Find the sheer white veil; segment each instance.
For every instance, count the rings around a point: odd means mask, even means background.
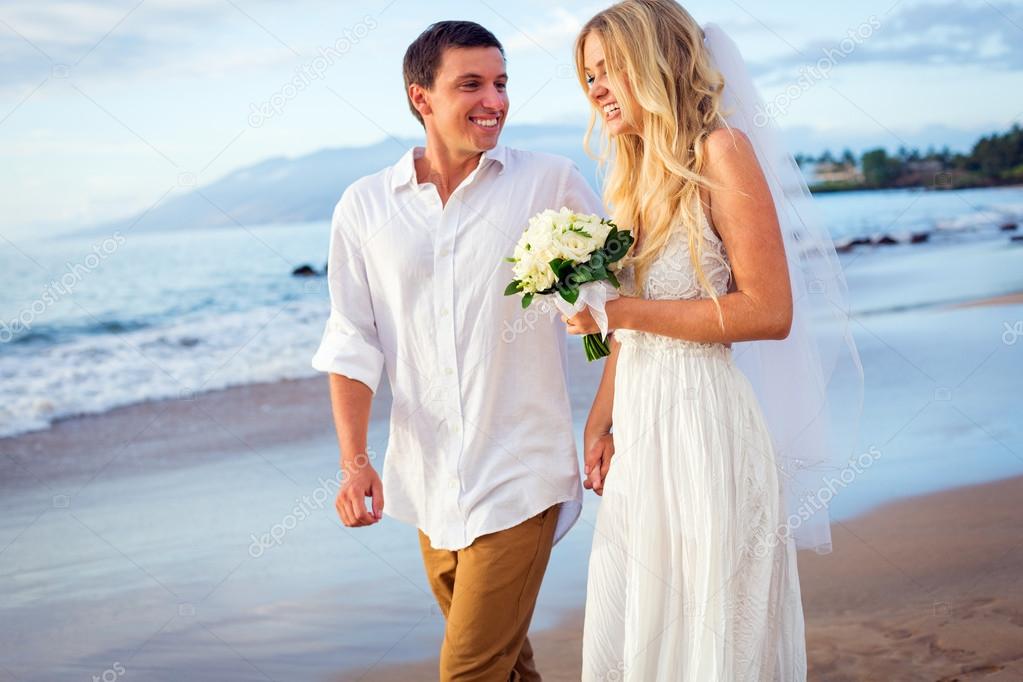
[[[847,284],[834,245],[797,164],[784,147],[780,134],[766,110],[738,48],[720,26],[710,22],[704,26],[704,43],[716,68],[724,75],[723,112],[727,126],[742,130],[751,141],[771,190],[783,235],[794,300],[794,317],[790,335],[785,339],[733,343],[733,358],[754,388],[771,433],[786,499],[786,521],[779,533],[794,536],[797,548],[831,552],[829,501],[845,487],[855,472],[863,394],[863,371],[850,327]]]

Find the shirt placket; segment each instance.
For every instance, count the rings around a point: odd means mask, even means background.
[[[435,291],[432,299],[436,307],[435,316],[438,321],[437,345],[439,364],[439,375],[437,380],[442,388],[444,423],[444,490],[445,508],[449,510],[445,520],[453,541],[464,545],[467,527],[461,500],[464,481],[460,468],[464,442],[464,424],[460,385],[460,374],[455,314],[456,308],[456,286],[454,268],[455,252],[461,217],[461,202],[456,198],[463,194],[467,183],[463,183],[451,196],[441,212],[440,227],[435,245]]]

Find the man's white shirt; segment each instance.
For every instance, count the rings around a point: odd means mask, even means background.
[[[605,214],[601,203],[570,159],[498,146],[488,151],[443,207],[433,184],[417,182],[414,162],[424,148],[412,148],[393,166],[357,181],[345,190],[332,216],[328,264],[331,313],[311,366],[363,382],[376,393],[383,370],[387,373],[393,396],[388,443],[382,474],[386,515],[415,525],[428,535],[434,548],[456,550],[469,546],[479,536],[511,527],[555,504],[561,504],[555,543],[576,523],[582,507],[582,488],[566,379],[566,333],[557,311],[537,301],[523,311],[519,296],[503,296],[505,287],[515,277],[507,260],[532,215],[565,206],[579,213]]]

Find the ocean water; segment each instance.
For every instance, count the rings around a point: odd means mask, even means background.
[[[292,278],[291,269],[306,262],[321,270],[327,254],[329,224],[325,222],[237,229],[192,231],[186,226],[169,233],[120,233],[104,238],[59,238],[0,243],[0,437],[46,428],[56,418],[102,412],[117,406],[246,384],[315,375],[309,364],[328,312],[325,278]],[[912,232],[932,232],[930,243],[859,249],[843,257],[854,269],[874,276],[850,277],[855,311],[934,303],[939,293],[948,300],[1007,292],[1019,281],[990,272],[956,279],[924,276],[902,284],[906,288],[894,303],[882,272],[891,259],[920,258],[935,249],[1008,238],[997,229],[1006,220],[1023,221],[1023,187],[942,192],[903,190],[823,195],[817,200],[836,241],[887,234],[902,238]],[[989,269],[983,255],[967,268]],[[958,250],[950,261],[962,258]]]

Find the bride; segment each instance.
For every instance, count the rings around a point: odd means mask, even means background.
[[[816,348],[806,316],[813,304],[826,311],[844,295],[844,279],[822,227],[809,225],[799,204],[810,199],[799,174],[767,157],[773,137],[751,123],[755,91],[732,44],[714,24],[704,29],[673,0],[625,0],[597,14],[583,27],[574,48],[579,76],[594,111],[587,139],[598,115],[604,132],[605,200],[617,225],[632,229],[637,239],[619,274],[624,295],[606,304],[612,347],[585,429],[586,485],[602,495],[590,558],[583,642],[583,680],[685,681],[734,680],[805,680],[807,661],[796,557],[797,545],[830,551],[827,518],[799,483],[798,466],[811,458],[826,464],[820,445],[801,440],[803,432],[821,434],[813,419],[826,399],[809,388],[827,380],[835,347]],[[599,329],[588,309],[565,320],[571,334],[588,334]],[[752,381],[739,366],[740,348],[758,372]],[[790,238],[817,250],[810,258],[785,241]],[[837,337],[859,365],[848,332]],[[812,420],[793,427],[801,404]],[[811,300],[823,287],[825,302]],[[806,510],[794,508],[795,491]]]

